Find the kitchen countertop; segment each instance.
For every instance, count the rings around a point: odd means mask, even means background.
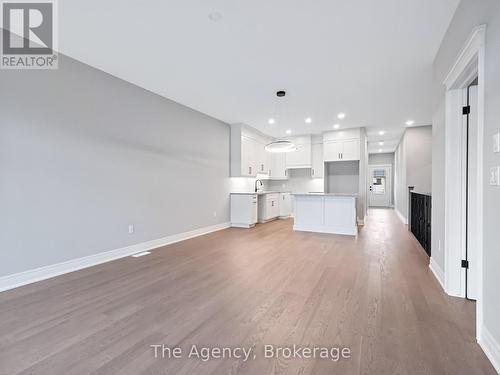
[[[358,194],[352,194],[334,193],[330,193],[310,192],[308,193],[293,193],[293,195],[300,196],[324,196],[343,197],[348,197],[357,198],[358,196]]]
[[[256,192],[233,192],[229,194],[236,195],[253,195],[257,194],[258,195],[272,194],[287,193],[291,193],[288,191],[260,191]]]

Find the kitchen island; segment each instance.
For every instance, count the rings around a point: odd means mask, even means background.
[[[293,229],[297,231],[305,231],[327,233],[349,235],[354,236],[358,234],[356,215],[356,194],[306,193],[300,194],[293,194],[295,199],[294,224]]]

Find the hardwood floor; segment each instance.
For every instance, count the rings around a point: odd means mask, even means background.
[[[231,228],[155,250],[151,255],[139,258],[126,258],[6,292],[0,294],[0,374],[298,374],[496,374],[475,340],[474,303],[445,295],[428,268],[428,259],[416,241],[406,230],[392,210],[378,209],[370,212],[369,219],[357,238],[292,231],[291,220],[271,222],[250,230]],[[264,358],[263,345],[290,346],[294,344],[305,346],[349,347],[352,357],[335,362],[329,359]],[[192,344],[214,347],[252,347],[256,357],[248,360],[229,359],[204,361],[186,357]],[[182,359],[154,358],[153,344],[183,347]]]

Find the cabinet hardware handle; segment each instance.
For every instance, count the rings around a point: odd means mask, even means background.
[[[252,172],[252,168],[250,165],[249,170],[249,174],[253,173]]]
[[[315,174],[314,169],[313,167],[312,171],[312,175],[314,175]]]

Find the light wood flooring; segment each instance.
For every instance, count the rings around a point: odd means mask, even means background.
[[[495,374],[494,370],[475,341],[475,303],[445,295],[429,269],[427,256],[391,209],[370,210],[369,218],[357,238],[292,231],[292,220],[270,222],[250,230],[232,228],[157,249],[151,255],[139,258],[126,258],[5,292],[0,294],[0,374],[132,374],[454,374]],[[174,359],[153,358],[153,343],[188,348],[193,344],[214,347],[253,347],[257,357],[246,362],[234,359],[202,361],[190,358]],[[263,345],[289,346],[295,344],[305,346],[350,347],[352,358],[335,361],[323,359],[267,359],[262,356]]]

